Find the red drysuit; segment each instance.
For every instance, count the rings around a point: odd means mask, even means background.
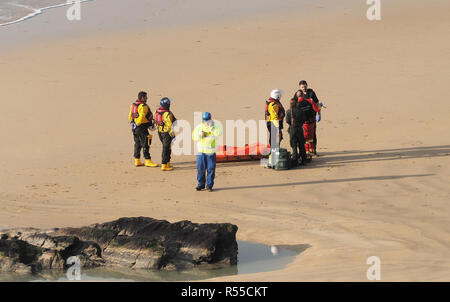
[[[307,157],[311,158],[312,154],[315,153],[314,136],[316,125],[315,117],[303,123],[303,130],[305,141],[305,148],[307,156]],[[307,99],[301,98],[300,97],[299,102],[306,101],[309,103],[302,103],[307,105],[305,109],[307,109],[308,106],[312,113],[313,112],[320,112],[321,107],[312,100],[313,99]]]

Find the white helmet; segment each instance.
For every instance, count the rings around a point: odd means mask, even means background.
[[[270,96],[272,98],[277,100],[281,100],[280,99],[282,95],[282,94],[281,90],[277,89],[273,90],[272,89]]]

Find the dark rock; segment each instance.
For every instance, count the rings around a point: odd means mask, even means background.
[[[28,271],[34,272],[40,269],[39,263],[36,261],[42,253],[41,249],[35,246],[31,245],[24,241],[13,238],[9,240],[7,239],[0,239],[0,269],[7,272]],[[25,269],[26,266],[30,269]]]
[[[30,228],[26,229],[13,229],[0,232],[0,272],[22,271],[27,270],[33,272],[45,269],[66,269],[66,260],[72,256],[78,256],[82,267],[115,266],[129,267],[135,269],[181,269],[197,265],[210,264],[233,265],[237,263],[237,245],[236,238],[237,226],[230,224],[196,224],[189,221],[182,221],[175,223],[143,217],[136,218],[122,218],[115,221],[78,228],[65,228],[42,230]]]

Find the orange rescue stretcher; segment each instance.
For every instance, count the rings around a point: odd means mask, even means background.
[[[243,147],[239,147],[241,148],[230,146],[218,146],[216,156],[216,162],[231,162],[246,161],[259,160],[266,157],[270,154],[270,145],[266,145],[257,143],[249,145],[247,144]]]

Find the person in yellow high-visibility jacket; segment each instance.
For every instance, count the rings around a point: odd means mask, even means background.
[[[214,184],[216,165],[217,138],[222,135],[222,128],[212,120],[211,114],[208,112],[203,113],[203,122],[195,128],[192,134],[192,139],[197,142],[198,153],[197,158],[197,178],[198,184],[195,190],[200,191],[206,188],[208,191],[212,192]]]
[[[275,148],[279,148],[281,142],[283,138],[282,133],[283,126],[283,122],[285,115],[285,111],[283,106],[280,101],[282,94],[280,90],[276,89],[271,92],[271,95],[268,101],[266,101],[266,107],[265,114],[270,138],[270,142],[271,147]]]
[[[161,142],[163,146],[162,153],[162,160],[161,171],[171,171],[175,168],[170,164],[171,158],[171,144],[175,137],[173,130],[173,124],[176,120],[175,116],[170,109],[171,101],[168,97],[161,98],[160,105],[161,106],[155,113],[155,123],[158,128],[158,134]]]
[[[135,166],[139,166],[156,167],[157,164],[152,163],[150,153],[151,136],[148,131],[149,128],[153,127],[153,115],[147,103],[147,92],[141,91],[138,95],[138,100],[130,106],[129,120],[130,124],[131,122],[133,136],[135,144],[134,145],[134,150]],[[142,149],[145,160],[145,164],[140,162],[140,155]]]

